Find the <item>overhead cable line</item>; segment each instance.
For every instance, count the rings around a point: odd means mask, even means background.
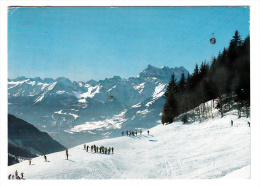
[[[177,44],[181,42],[182,41],[183,41],[197,30],[200,28],[201,28],[201,24],[204,22],[207,22],[211,20],[222,12],[225,8],[226,7],[222,7],[220,8],[216,11],[201,21],[196,25],[194,27],[193,26],[191,30],[184,34],[173,42],[173,45],[170,45],[165,48],[163,53],[162,52],[159,56],[158,55],[156,59],[156,57],[151,59],[152,63],[153,62],[157,59],[162,56],[166,53],[167,53],[170,48],[172,48],[172,49],[177,46]]]
[[[217,28],[218,29],[213,32],[214,33],[218,32],[221,28],[222,28],[228,23],[232,21],[234,18],[238,16],[246,10],[244,10],[240,12],[234,16],[222,25],[221,27]],[[189,50],[193,47],[197,45],[197,43],[196,43],[190,47],[189,48],[182,51],[175,57],[175,59],[179,58],[182,54]],[[210,36],[209,37],[213,34],[212,33],[208,35]]]

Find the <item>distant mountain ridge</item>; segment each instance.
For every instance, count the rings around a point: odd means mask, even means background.
[[[170,74],[175,73],[175,76],[177,80],[180,79],[181,74],[184,73],[187,77],[188,72],[183,66],[172,68],[165,66],[160,67],[162,68],[158,68],[149,64],[146,69],[145,69],[138,75],[134,77],[129,77],[129,79],[140,77],[146,78],[147,77],[160,77],[161,75],[165,75],[166,77]],[[51,78],[45,78],[43,79],[39,77],[32,78],[24,77],[26,76],[22,76],[12,79],[9,78],[8,80],[9,82],[14,81],[14,82],[21,81],[25,81],[27,80],[39,82],[54,83],[55,81],[60,82],[64,82],[71,83],[73,82],[84,83],[84,81],[72,81],[68,78],[64,77],[59,77],[55,79]],[[129,80],[127,79],[123,79],[119,76],[115,76],[112,78],[106,78],[105,80],[108,80],[112,79],[116,80],[117,79],[121,79],[125,81]],[[85,83],[94,84],[98,83],[99,81],[91,79],[92,80],[85,81]],[[103,80],[99,80],[102,81],[104,81]]]
[[[116,76],[98,81],[93,80],[85,81],[72,81],[64,77],[56,78],[58,79],[46,78],[42,79],[38,77],[34,78],[19,77],[15,79],[8,79],[8,107],[9,113],[21,118],[33,124],[42,131],[50,132],[50,135],[66,146],[75,146],[82,142],[91,141],[103,138],[114,136],[123,128],[130,126],[140,129],[143,123],[149,126],[150,121],[159,120],[162,107],[164,103],[163,95],[170,80],[172,73],[174,73],[177,80],[179,80],[183,72],[187,77],[188,72],[184,67],[175,68],[163,67],[159,68],[149,65],[145,69],[136,76],[124,80],[120,76]],[[110,94],[114,97],[113,101],[107,100]],[[86,126],[91,126],[91,128],[86,128]],[[67,135],[71,137],[66,139]],[[102,126],[101,123],[107,124]],[[88,129],[86,130],[78,130],[80,129]]]

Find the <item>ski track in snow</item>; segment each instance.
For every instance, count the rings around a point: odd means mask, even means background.
[[[86,152],[81,145],[69,149],[69,160],[66,160],[65,151],[49,154],[47,157],[49,162],[44,162],[43,156],[32,159],[32,165],[28,165],[28,160],[8,167],[8,173],[13,174],[17,169],[19,173],[24,172],[26,179],[190,179],[197,178],[202,179],[227,178],[250,178],[250,146],[250,129],[247,124],[248,118],[243,118],[237,119],[236,115],[229,115],[222,118],[216,117],[212,120],[200,123],[196,122],[189,125],[183,125],[179,121],[165,126],[159,125],[151,129],[149,136],[145,130],[141,135],[130,137],[125,136],[116,138],[101,140],[85,144],[90,146],[94,144],[98,146],[115,147],[114,154],[107,155],[98,153]],[[235,122],[232,128],[230,124],[231,118]]]

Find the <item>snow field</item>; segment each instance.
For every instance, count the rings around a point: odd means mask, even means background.
[[[86,152],[81,145],[69,149],[69,160],[66,160],[65,151],[47,155],[48,162],[44,162],[43,156],[32,159],[32,166],[26,161],[8,167],[8,174],[13,174],[17,169],[19,173],[24,172],[25,179],[195,179],[212,179],[225,177],[226,178],[250,178],[250,139],[251,133],[247,123],[251,119],[247,118],[237,119],[237,116],[231,114],[222,118],[216,117],[205,122],[200,123],[196,122],[189,125],[184,125],[180,122],[175,122],[166,126],[160,125],[150,129],[150,136],[144,130],[141,136],[139,132],[137,136],[131,137],[126,136],[87,143],[89,146],[93,145],[109,147],[115,147],[114,154],[107,155],[98,153]],[[233,127],[231,127],[231,120],[235,121]]]

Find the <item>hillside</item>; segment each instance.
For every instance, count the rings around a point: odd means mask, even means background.
[[[19,160],[20,159],[32,158],[38,156],[36,155],[40,155],[61,151],[66,149],[66,148],[56,141],[51,138],[46,132],[43,132],[39,130],[31,124],[25,121],[14,116],[9,114],[8,117],[8,148],[9,160],[9,164],[13,164]],[[14,161],[12,161],[14,157],[15,157]]]
[[[93,152],[86,152],[81,145],[69,149],[69,160],[66,160],[64,151],[47,155],[48,162],[44,162],[44,158],[41,156],[33,159],[30,166],[27,161],[8,167],[8,174],[14,174],[15,170],[25,173],[25,179],[194,179],[212,179],[232,176],[230,177],[246,178],[250,177],[250,141],[251,133],[247,123],[251,118],[237,118],[237,111],[233,111],[221,118],[220,115],[201,123],[197,122],[187,125],[177,122],[164,126],[160,124],[150,129],[150,135],[147,134],[147,129],[143,129],[143,133],[133,137],[126,136],[96,141],[86,144],[99,146],[115,147],[114,154],[107,155]],[[231,128],[230,121],[234,120],[234,124]]]

